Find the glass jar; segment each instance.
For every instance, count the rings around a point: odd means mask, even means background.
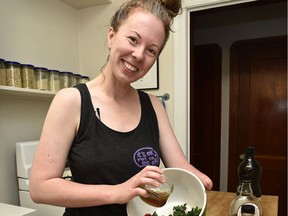
[[[76,85],[80,83],[81,83],[81,75],[79,74],[74,74],[75,84]]]
[[[48,70],[47,68],[39,67],[35,67],[34,70],[35,74],[36,86],[37,89],[42,90],[49,91],[49,77]]]
[[[50,91],[56,92],[60,90],[60,71],[56,70],[49,70],[49,86]]]
[[[20,63],[11,61],[6,61],[5,65],[6,71],[6,82],[7,86],[20,87],[21,89],[22,85],[21,74]]]
[[[147,184],[142,187],[147,191],[148,195],[148,197],[144,197],[140,196],[141,199],[146,203],[152,206],[157,207],[161,207],[165,205],[167,201],[167,200],[173,191],[174,189],[174,184],[171,179],[166,176],[164,176],[165,180],[165,182],[161,184],[157,187],[152,186]]]
[[[89,81],[89,79],[90,81],[89,76],[81,76],[81,83],[85,83]]]
[[[5,60],[0,58],[0,85],[6,85],[6,73],[5,64]]]
[[[61,88],[65,88],[72,87],[73,85],[73,73],[71,72],[60,72],[60,82]]]
[[[21,67],[21,71],[22,87],[24,88],[35,89],[35,83],[34,70],[34,66],[29,64],[22,64]]]

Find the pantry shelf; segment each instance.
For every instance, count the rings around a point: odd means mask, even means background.
[[[12,96],[26,98],[45,99],[51,99],[55,96],[55,92],[41,90],[31,89],[17,88],[19,87],[2,86],[0,84],[0,96]]]

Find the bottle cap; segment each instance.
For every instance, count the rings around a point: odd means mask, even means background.
[[[255,214],[255,207],[252,205],[242,205],[241,209],[241,213],[246,213]]]
[[[254,152],[254,147],[248,147],[246,151],[246,156],[251,156],[249,157],[254,156],[255,150]]]

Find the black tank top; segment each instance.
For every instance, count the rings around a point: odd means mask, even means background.
[[[85,84],[80,84],[75,87],[80,91],[81,97],[81,116],[79,129],[71,147],[68,157],[69,164],[73,177],[73,181],[85,184],[105,184],[114,185],[124,182],[133,176],[146,166],[149,165],[159,166],[160,162],[159,137],[159,131],[157,117],[148,95],[142,91],[138,91],[141,105],[141,118],[139,124],[134,130],[127,132],[122,132],[116,131],[108,127],[99,120],[96,116],[89,91]],[[126,216],[126,205],[113,204],[86,208],[67,208],[64,215],[68,216]]]

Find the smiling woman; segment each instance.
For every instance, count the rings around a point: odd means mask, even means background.
[[[30,195],[35,202],[66,207],[65,216],[97,215],[114,216],[126,216],[126,203],[137,196],[148,197],[147,191],[143,189],[143,185],[157,186],[165,181],[163,177],[163,171],[159,167],[161,159],[166,167],[179,167],[190,171],[199,177],[209,191],[212,187],[211,179],[188,163],[171,128],[165,109],[157,97],[135,89],[130,84],[142,78],[150,69],[160,54],[169,36],[170,27],[173,19],[181,10],[181,0],[130,0],[122,5],[112,18],[107,38],[110,54],[106,65],[100,75],[85,84],[80,84],[73,88],[62,89],[56,95],[52,102],[46,118],[40,140],[31,171],[30,186]],[[61,175],[66,164],[67,156],[74,182],[62,180]]]

